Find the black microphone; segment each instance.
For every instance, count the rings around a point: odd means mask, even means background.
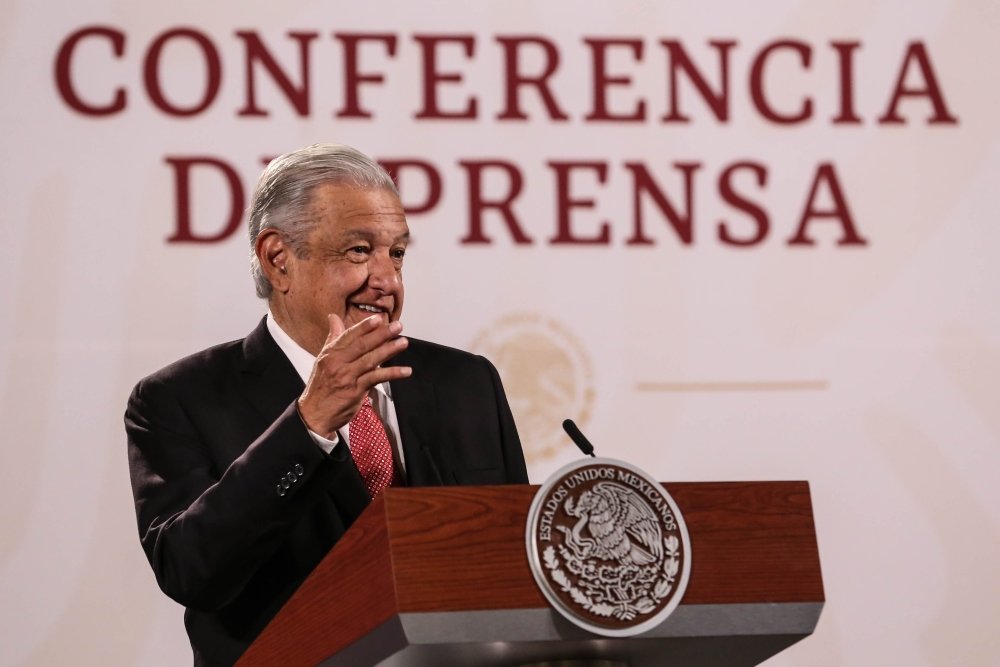
[[[582,433],[571,419],[565,419],[562,424],[563,428],[572,440],[583,453],[588,456],[595,457],[594,451],[594,447]]]

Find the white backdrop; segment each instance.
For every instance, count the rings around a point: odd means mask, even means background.
[[[347,142],[381,159],[423,160],[440,174],[441,194],[431,211],[409,217],[415,241],[407,260],[406,333],[486,353],[498,364],[513,403],[535,483],[578,455],[558,429],[563,417],[575,417],[604,455],[625,459],[668,481],[804,479],[811,483],[828,602],[815,635],[768,662],[768,666],[993,665],[1000,650],[995,620],[1000,617],[1000,492],[996,486],[1000,439],[1000,276],[995,265],[1000,168],[998,6],[991,2],[647,2],[285,2],[251,10],[242,3],[7,2],[0,5],[3,242],[0,281],[3,443],[0,454],[0,664],[174,665],[190,661],[179,608],[158,591],[136,539],[121,417],[130,388],[140,377],[187,353],[247,334],[265,310],[248,278],[243,230],[210,243],[167,242],[178,235],[179,161],[208,158],[223,162],[248,192],[265,158],[317,141]],[[189,222],[194,236],[222,236],[234,198],[221,169],[201,164],[190,171]],[[499,208],[485,208],[477,233],[469,197],[479,173],[482,199],[496,202],[510,195],[515,170],[523,185],[507,209],[527,243],[518,244]],[[525,79],[553,70],[542,86],[513,86],[518,109],[509,109],[505,51],[519,37],[517,69]],[[404,202],[415,206],[431,197],[425,172],[412,167],[400,172]],[[715,112],[686,70],[671,70],[680,49],[709,93],[720,95],[724,52],[728,93]],[[248,68],[247,39],[236,32],[254,33],[286,78],[286,92],[257,57]],[[672,228],[653,188],[691,225],[689,243]],[[719,239],[720,224],[737,239],[753,239],[766,217],[768,233],[754,245],[736,246]],[[352,108],[348,52],[354,42],[361,76]],[[597,238],[606,224],[606,243],[558,243],[555,237]],[[422,118],[466,111],[475,98],[474,118]],[[98,116],[83,111],[111,107],[122,90],[122,108]],[[211,55],[218,55],[218,89],[213,94]],[[810,244],[793,243],[803,221]],[[802,111],[809,100],[808,118],[780,123]]]

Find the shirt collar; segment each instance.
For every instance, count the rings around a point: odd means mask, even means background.
[[[302,380],[304,384],[308,384],[316,358],[297,343],[279,326],[269,309],[266,319],[266,324],[268,331],[281,350],[289,360]],[[380,383],[373,388],[391,401],[391,390],[388,383]]]

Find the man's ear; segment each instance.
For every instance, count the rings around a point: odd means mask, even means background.
[[[294,259],[290,248],[279,233],[273,229],[264,229],[258,235],[255,246],[256,255],[260,264],[274,291],[282,293],[287,292],[289,286],[288,271],[288,263]]]

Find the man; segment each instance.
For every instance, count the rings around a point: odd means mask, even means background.
[[[265,170],[256,189],[249,216],[252,270],[258,295],[268,300],[269,313],[247,338],[214,347],[181,360],[139,382],[131,395],[125,417],[132,484],[141,542],[162,590],[186,607],[185,621],[197,665],[232,664],[370,501],[389,484],[416,485],[526,483],[527,474],[516,430],[497,372],[483,357],[400,336],[403,299],[402,265],[410,233],[393,181],[376,162],[347,146],[317,145],[276,158]]]

